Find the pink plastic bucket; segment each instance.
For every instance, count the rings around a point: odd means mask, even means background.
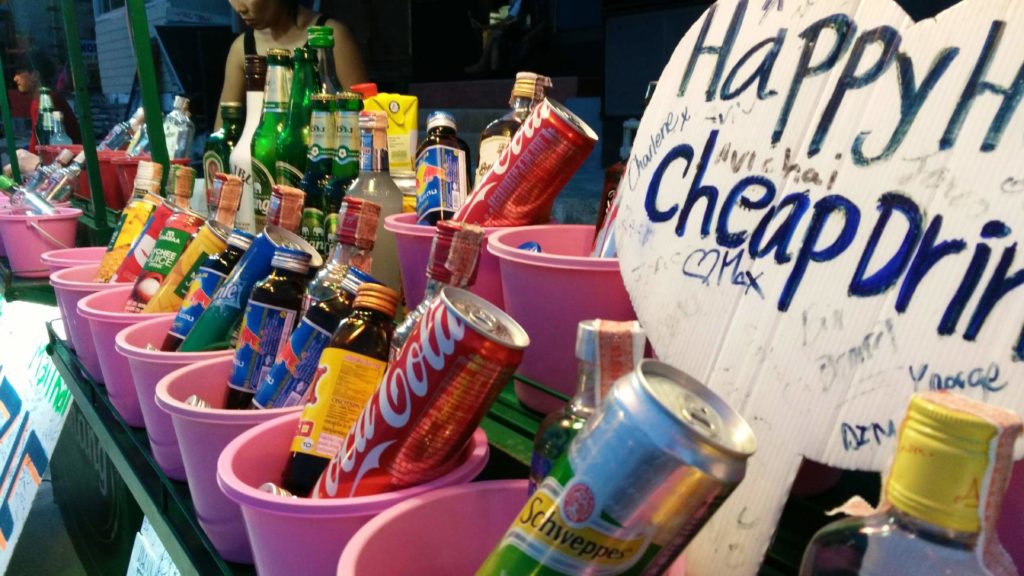
[[[1001,514],[999,520],[997,530],[1000,540],[1018,568],[1024,567],[1024,516],[1024,461],[1019,461],[1014,464],[1012,474],[1006,491]]]
[[[78,217],[83,213],[80,209],[68,208],[58,208],[55,215],[13,214],[8,211],[0,211],[0,236],[5,246],[10,248],[7,254],[13,273],[18,276],[35,278],[49,276],[50,268],[41,261],[41,254],[55,249],[74,247]]]
[[[239,505],[226,497],[217,484],[217,460],[224,447],[239,435],[257,425],[285,414],[301,412],[302,407],[265,410],[221,410],[225,397],[225,382],[230,374],[234,358],[226,355],[219,358],[205,361],[174,371],[160,381],[156,389],[156,404],[170,414],[181,452],[192,498],[200,524],[219,553],[228,561],[252,564],[252,551]],[[197,408],[184,403],[192,395],[197,395],[209,403],[211,408]]]
[[[156,406],[155,389],[162,378],[179,368],[209,359],[232,356],[233,350],[195,353],[165,352],[147,349],[147,345],[160,346],[173,320],[173,315],[167,314],[145,321],[121,330],[115,338],[115,345],[118,352],[127,357],[149,441],[155,460],[168,477],[182,481],[186,479],[185,469],[170,415]]]
[[[51,250],[41,255],[41,260],[49,269],[51,273],[67,268],[78,266],[85,264],[100,262],[106,252],[106,247],[102,246],[94,247],[83,247]]]
[[[542,225],[501,230],[492,236],[488,248],[499,260],[506,311],[517,320],[530,336],[531,344],[526,350],[519,368],[520,374],[570,396],[576,391],[577,363],[574,353],[577,326],[580,321],[595,318],[614,320],[635,320],[635,314],[621,278],[617,258],[589,258],[594,232],[593,225]],[[558,400],[516,382],[516,396],[530,408],[547,414],[560,406]],[[516,248],[528,241],[538,242],[543,252],[537,253]]]
[[[252,545],[257,573],[266,576],[288,576],[296,574],[330,574],[335,570],[341,553],[352,536],[373,517],[393,505],[429,490],[469,482],[483,469],[489,456],[486,434],[478,429],[463,453],[463,461],[449,473],[429,483],[389,493],[365,497],[325,500],[283,498],[260,491],[258,487],[266,482],[279,482],[290,452],[290,445],[296,431],[299,415],[287,415],[250,429],[231,442],[221,454],[217,467],[218,483],[228,497],[240,504]],[[395,546],[409,546],[413,543],[403,542]]]
[[[89,375],[96,380],[102,376],[88,321],[79,315],[78,302],[88,295],[114,287],[127,285],[127,283],[102,283],[93,281],[99,266],[98,262],[60,270],[50,275],[50,284],[55,288],[55,294],[69,344],[74,349]]]
[[[78,302],[78,312],[87,322],[90,328],[102,376],[110,401],[128,425],[135,427],[143,427],[144,423],[127,358],[115,351],[115,339],[117,334],[126,327],[161,316],[174,318],[174,314],[141,314],[124,312],[124,307],[134,286],[129,285],[112,288],[87,296]]]
[[[422,301],[426,283],[426,269],[435,228],[416,224],[416,213],[403,213],[386,217],[384,225],[385,229],[395,233],[406,305],[412,308]],[[486,250],[490,236],[503,228],[485,228],[485,237],[482,244],[480,258],[474,284],[470,291],[503,308],[504,301],[497,257]]]

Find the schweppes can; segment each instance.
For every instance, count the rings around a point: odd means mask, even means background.
[[[682,372],[656,360],[645,360],[631,373],[616,381],[599,412],[576,438],[514,520],[507,532],[476,574],[481,575],[619,575],[658,574],[663,573],[745,476],[746,462],[756,449],[756,438],[746,421],[713,392]]]

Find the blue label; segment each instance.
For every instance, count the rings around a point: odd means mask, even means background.
[[[453,213],[460,208],[466,195],[465,171],[463,166],[465,162],[464,154],[461,149],[445,146],[432,146],[427,148],[417,157],[416,166],[417,200],[416,211],[421,222],[428,214],[442,210]]]
[[[373,156],[373,136],[372,131],[362,131],[360,135],[360,149],[359,154],[360,172],[369,172],[373,170],[373,164],[372,160]]]
[[[293,327],[297,311],[250,301],[246,309],[238,336],[232,370],[228,383],[231,388],[255,392],[257,386],[274,362],[281,344],[286,341]]]
[[[300,403],[314,378],[322,352],[330,341],[332,334],[314,324],[305,317],[292,334],[288,344],[283,346],[275,364],[264,379],[260,380],[258,391],[254,399],[255,404],[266,409],[294,406]]]
[[[264,233],[260,233],[246,251],[227,279],[215,295],[211,307],[225,307],[240,311],[244,308],[251,292],[256,283],[265,278],[272,272],[271,262],[277,245]]]
[[[196,322],[209,305],[214,295],[226,277],[224,274],[207,268],[200,268],[194,277],[180,309],[169,331],[173,335],[183,339],[190,333]]]

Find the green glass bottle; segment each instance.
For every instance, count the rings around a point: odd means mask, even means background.
[[[325,226],[330,250],[334,245],[337,227],[337,213],[347,190],[359,175],[360,138],[359,121],[359,113],[363,107],[361,94],[353,92],[341,92],[335,99],[332,105],[334,115],[336,134],[336,149],[330,182],[327,188],[328,208]]]
[[[333,53],[334,44],[333,29],[329,26],[312,26],[307,29],[308,38],[307,45],[316,52],[318,75],[318,88],[316,92],[336,95],[342,91],[342,86],[337,76]]]
[[[310,143],[307,156],[307,167],[303,177],[298,186],[305,194],[304,208],[300,226],[300,235],[326,257],[328,253],[328,245],[325,233],[326,215],[331,212],[328,202],[327,188],[331,178],[336,145],[335,119],[331,110],[335,95],[321,93],[313,95],[311,99],[312,105],[310,124]]]
[[[311,96],[317,92],[319,82],[317,77],[315,52],[311,49],[301,47],[294,50],[292,82],[287,119],[284,129],[278,137],[275,166],[276,184],[298,187],[306,168],[309,139],[309,124],[311,112]]]
[[[224,102],[219,105],[223,123],[221,128],[210,135],[207,139],[203,155],[204,181],[208,199],[212,196],[215,174],[220,173],[230,173],[229,158],[241,134],[245,118],[245,112],[240,102]]]
[[[276,158],[277,140],[285,125],[288,103],[288,96],[291,86],[291,58],[288,50],[272,49],[267,52],[268,66],[262,117],[254,135],[251,146],[253,189],[255,220],[255,230],[260,231],[265,227],[272,189],[275,182],[274,173]]]
[[[53,116],[54,108],[50,89],[46,87],[41,87],[39,91],[39,102],[35,130],[37,145],[49,145],[54,129]]]

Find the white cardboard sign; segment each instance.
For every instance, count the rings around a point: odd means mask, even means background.
[[[755,430],[760,444],[745,480],[687,551],[689,574],[753,574],[760,564],[802,457],[852,469],[881,470],[889,459],[909,396],[915,391],[946,388],[1021,412],[1024,407],[1024,254],[1017,254],[1024,222],[1024,1],[966,0],[934,18],[915,23],[890,0],[722,0],[711,7],[678,44],[640,126],[624,180],[616,231],[623,278],[658,355],[703,381],[743,413]]]

